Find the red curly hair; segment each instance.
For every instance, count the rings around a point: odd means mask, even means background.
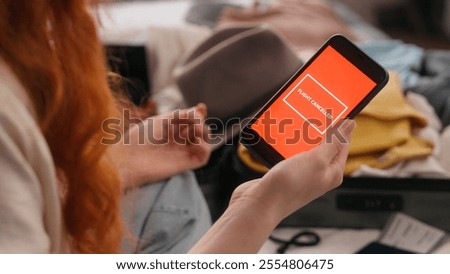
[[[33,103],[38,116],[38,122],[50,148],[60,181],[64,186],[63,212],[66,228],[69,235],[73,252],[88,253],[113,253],[118,252],[123,229],[119,207],[119,203],[121,191],[119,178],[114,166],[105,155],[107,147],[99,143],[104,134],[101,129],[102,122],[115,114],[113,98],[106,81],[107,73],[103,49],[96,32],[96,25],[86,0],[43,0],[39,1],[17,0],[2,0],[0,7],[0,55],[10,66],[26,89]]]

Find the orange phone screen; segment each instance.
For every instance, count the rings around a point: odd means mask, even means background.
[[[286,158],[290,157],[300,152],[308,150],[321,143],[328,128],[334,125],[341,119],[346,117],[368,94],[377,84],[329,45],[283,92],[271,106],[262,113],[250,127],[255,131],[270,145]]]

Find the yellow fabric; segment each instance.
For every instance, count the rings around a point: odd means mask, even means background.
[[[374,168],[383,169],[388,168],[396,164],[406,160],[415,158],[428,156],[432,153],[433,149],[433,144],[427,141],[415,136],[410,136],[404,143],[396,145],[381,153],[365,154],[353,156],[349,156],[345,168],[344,173],[348,175],[359,168],[363,164]]]
[[[357,125],[352,136],[352,142],[350,146],[348,159],[345,170],[346,175],[356,170],[363,164],[376,168],[388,168],[402,161],[419,157],[423,157],[431,154],[433,149],[433,144],[418,137],[412,135],[412,129],[426,126],[427,122],[426,118],[406,103],[403,93],[401,83],[397,74],[391,72],[389,81],[385,88],[377,95],[355,119]]]
[[[403,142],[411,135],[411,127],[422,127],[426,126],[427,122],[426,118],[406,103],[403,93],[400,80],[397,74],[390,72],[390,80],[386,86],[361,112],[355,119],[357,126],[353,132],[352,141],[350,148],[350,154],[357,154],[370,153],[384,150]]]
[[[268,168],[260,161],[252,155],[250,151],[241,144],[238,145],[238,149],[237,151],[239,159],[248,167],[256,172],[265,173],[268,171]]]
[[[411,136],[411,127],[408,119],[392,120],[392,121],[376,119],[370,116],[359,116],[355,118],[356,126],[352,135],[352,141],[349,150],[349,155],[367,154],[380,152],[402,143]]]

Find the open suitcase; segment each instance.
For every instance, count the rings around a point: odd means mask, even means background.
[[[328,193],[291,215],[281,223],[285,226],[330,227],[353,228],[382,228],[386,223],[391,213],[399,211],[414,217],[428,224],[450,232],[450,180],[422,178],[387,178],[365,177],[345,177],[342,186]]]

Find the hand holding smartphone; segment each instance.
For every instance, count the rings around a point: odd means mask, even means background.
[[[330,38],[306,64],[290,78],[288,82],[276,93],[242,130],[240,142],[244,145],[270,167],[282,160],[312,148],[323,142],[329,130],[343,119],[355,117],[386,84],[388,80],[388,74],[386,70],[369,57],[350,41],[341,35],[337,35]]]

